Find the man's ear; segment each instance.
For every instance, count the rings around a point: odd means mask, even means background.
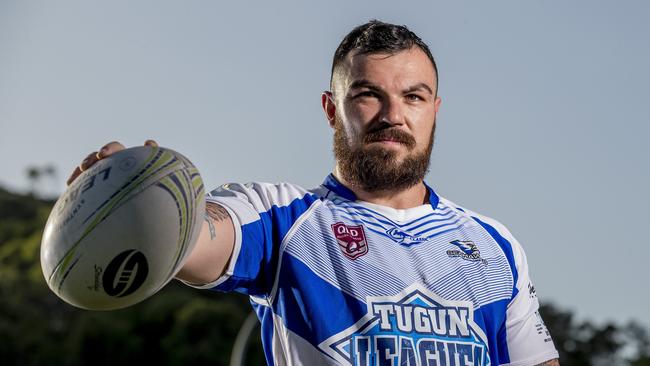
[[[333,96],[331,91],[324,91],[321,97],[322,107],[331,128],[333,128],[335,124],[336,108],[334,103]]]

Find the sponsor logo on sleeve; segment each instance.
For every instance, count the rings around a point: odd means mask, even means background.
[[[411,286],[396,296],[382,297],[367,297],[367,314],[351,327],[327,339],[319,345],[322,350],[341,364],[359,366],[382,365],[474,365],[481,366],[490,365],[490,361],[485,333],[473,320],[473,303],[464,301],[446,301],[419,284]]]
[[[535,288],[533,284],[529,282],[528,284],[529,296],[530,299],[535,299],[537,298],[537,294]]]

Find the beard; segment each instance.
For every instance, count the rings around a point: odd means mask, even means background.
[[[363,138],[361,145],[357,147],[351,147],[340,117],[336,115],[333,147],[334,155],[339,168],[339,173],[348,184],[362,189],[367,192],[375,192],[389,190],[405,190],[422,182],[429,168],[430,158],[434,140],[435,130],[435,122],[432,129],[429,144],[423,152],[412,153],[416,145],[415,139],[407,133],[392,127],[388,124],[383,124],[372,130],[369,130]],[[410,153],[400,162],[397,158],[398,152],[378,145],[369,144],[387,138],[402,143],[407,147]]]

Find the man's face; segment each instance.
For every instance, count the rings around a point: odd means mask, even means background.
[[[324,107],[331,126],[335,129],[334,142],[334,151],[339,172],[346,181],[367,191],[398,190],[408,188],[422,181],[428,169],[435,128],[435,117],[441,100],[436,96],[436,76],[431,62],[423,51],[416,47],[393,54],[349,54],[343,64],[336,69],[333,79],[333,94],[324,96]],[[331,104],[327,104],[325,97],[330,98]]]

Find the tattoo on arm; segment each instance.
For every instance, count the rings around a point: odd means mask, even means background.
[[[217,203],[208,202],[206,205],[206,213],[213,219],[219,221],[225,221],[230,217],[226,209],[220,205],[216,204]]]
[[[552,359],[554,360],[550,360],[536,366],[560,366],[559,359]]]
[[[211,218],[207,211],[206,211],[204,218],[207,223],[208,223],[210,234],[211,240],[215,239],[216,235],[215,228]]]
[[[221,221],[225,221],[230,217],[226,209],[220,205],[211,202],[207,202],[206,205],[205,219],[209,226],[210,234],[212,240],[216,237],[215,227],[212,220]]]

